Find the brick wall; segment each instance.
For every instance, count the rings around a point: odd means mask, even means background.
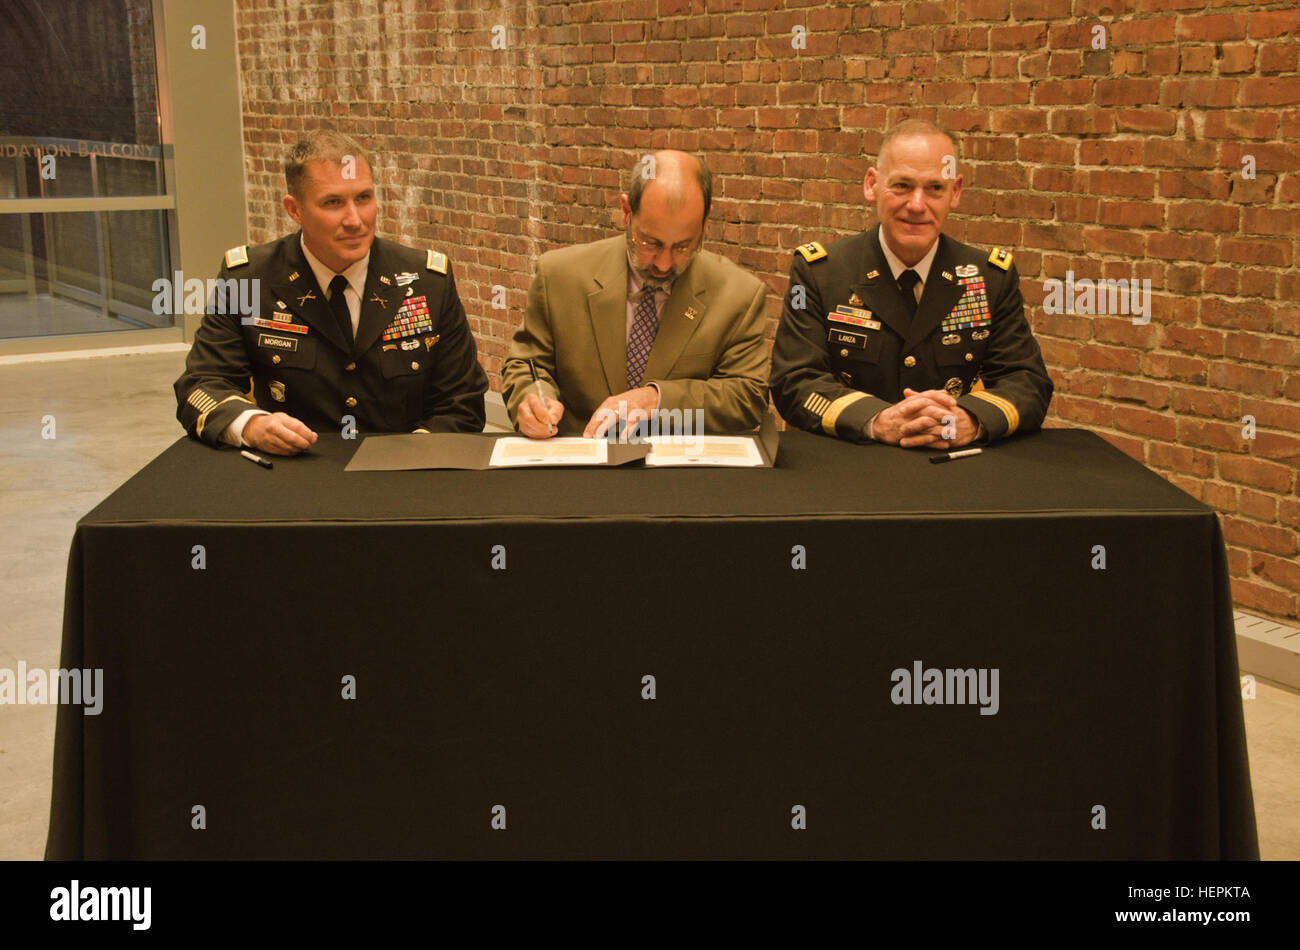
[[[1300,457],[1300,213],[1300,77],[1296,76],[1300,11],[1295,4],[1200,0],[953,0],[836,4],[741,0],[602,0],[593,3],[382,0],[237,0],[251,237],[262,241],[286,230],[278,155],[300,128],[326,123],[348,128],[377,150],[385,232],[451,254],[486,366],[495,383],[538,254],[552,247],[612,235],[620,175],[647,149],[672,146],[705,153],[718,179],[708,242],[762,276],[772,290],[768,311],[775,325],[792,249],[804,240],[831,240],[872,223],[859,183],[884,128],[905,117],[932,118],[960,135],[967,192],[946,230],[959,240],[1013,248],[1030,314],[1058,389],[1050,423],[1088,427],[1222,512],[1237,604],[1286,619],[1300,617],[1297,474]],[[1044,281],[1077,277],[1150,279],[1153,295],[1149,325],[1126,317],[1044,312]],[[491,309],[493,285],[507,287],[508,310]]]

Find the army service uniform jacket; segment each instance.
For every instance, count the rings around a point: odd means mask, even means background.
[[[248,408],[287,412],[315,431],[343,431],[345,416],[351,416],[358,434],[413,431],[478,432],[484,427],[486,381],[445,254],[424,252],[377,238],[372,243],[355,342],[347,341],[303,253],[298,232],[266,244],[229,250],[188,358],[184,374],[175,383],[179,420],[191,437],[219,446],[223,430]],[[241,315],[236,281],[259,279],[259,315]],[[244,290],[247,311],[253,298]]]
[[[566,410],[558,425],[560,435],[579,435],[604,399],[626,391],[628,259],[626,238],[622,235],[597,242],[554,250],[542,255],[529,294],[524,319],[513,340],[503,371],[503,394],[513,421],[519,404],[534,389],[528,359],[532,359],[547,398],[559,398]],[[643,373],[643,385],[656,384],[660,392],[660,412],[703,410],[704,430],[716,433],[750,430],[760,422],[767,405],[767,360],[764,344],[766,287],[761,281],[720,255],[702,250],[674,283]]]
[[[942,235],[915,316],[911,318],[879,244],[879,226],[824,247],[814,242],[797,248],[773,348],[771,386],[775,405],[788,424],[854,441],[869,441],[864,427],[879,412],[903,398],[903,389],[945,389],[984,426],[986,442],[1040,428],[1054,389],[1025,317],[1018,275],[1009,252],[995,250],[991,255]]]

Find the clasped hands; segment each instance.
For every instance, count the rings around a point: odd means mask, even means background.
[[[878,413],[869,425],[869,435],[877,441],[909,448],[920,447],[943,450],[967,445],[975,439],[978,432],[978,423],[969,412],[959,407],[955,399],[944,390],[931,390],[919,392],[906,387],[903,400]]]
[[[644,386],[610,396],[599,405],[587,423],[582,434],[583,438],[602,438],[621,417],[628,429],[647,419],[658,408],[659,392],[654,386]],[[531,392],[519,403],[516,416],[518,428],[523,435],[536,439],[546,439],[554,436],[565,409],[558,399],[549,398],[544,401],[537,392]]]

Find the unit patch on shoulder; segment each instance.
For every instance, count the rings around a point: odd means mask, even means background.
[[[799,246],[795,250],[808,262],[813,262],[826,257],[828,253],[824,247],[818,242],[813,241]]]
[[[249,260],[247,250],[247,245],[243,245],[228,250],[225,255],[225,264],[228,269],[247,264]]]
[[[427,253],[426,269],[445,275],[448,269],[448,257],[443,253],[430,250]]]
[[[1002,270],[1008,270],[1012,262],[1012,255],[1010,251],[1005,251],[999,248],[994,248],[989,256],[988,261]]]

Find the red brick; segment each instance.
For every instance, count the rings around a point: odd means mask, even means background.
[[[1230,579],[1234,604],[1247,609],[1290,618],[1296,616],[1297,596],[1269,586],[1234,577]]]
[[[1216,362],[1211,365],[1209,371],[1209,385],[1243,393],[1268,396],[1276,396],[1281,394],[1283,385],[1283,373],[1277,370],[1226,363]]]
[[[1292,555],[1297,551],[1296,532],[1274,525],[1267,525],[1234,516],[1227,516],[1223,521],[1225,540],[1257,550],[1262,550],[1277,554]]]
[[[1155,439],[1172,440],[1177,438],[1177,421],[1175,417],[1143,409],[1120,405],[1113,408],[1113,421],[1116,428]]]
[[[1177,380],[1198,385],[1205,385],[1207,373],[1207,362],[1202,359],[1170,354],[1148,353],[1141,357],[1141,365],[1143,373],[1156,378]]]
[[[1179,40],[1221,41],[1226,40],[1243,39],[1246,34],[1245,18],[1235,14],[1202,16],[1184,16],[1179,18],[1177,35]]]
[[[1269,554],[1255,553],[1252,559],[1252,572],[1269,582],[1291,592],[1300,591],[1300,565],[1295,560],[1279,558]],[[1243,493],[1243,513],[1250,514],[1246,509],[1244,503],[1246,493]]]
[[[1195,415],[1234,420],[1239,419],[1241,399],[1239,395],[1235,393],[1212,390],[1175,387],[1171,395],[1171,405],[1174,411],[1182,415]]]
[[[1205,481],[1200,483],[1203,489],[1200,497],[1202,501],[1221,512],[1235,512],[1237,508],[1237,488],[1210,481]]]
[[[1225,238],[1220,242],[1220,260],[1265,266],[1290,266],[1292,259],[1292,250],[1289,244],[1275,241],[1232,239]]]
[[[1284,494],[1291,491],[1294,480],[1294,469],[1285,465],[1249,456],[1236,454],[1219,454],[1218,459],[1219,475],[1226,480],[1255,486],[1272,492]]]
[[[1087,368],[1132,373],[1138,373],[1142,359],[1138,351],[1131,348],[1092,344],[1084,347],[1081,356],[1081,365]]]
[[[1275,496],[1248,489],[1243,489],[1239,492],[1238,509],[1243,515],[1267,523],[1275,523],[1277,516],[1277,500]]]
[[[1242,81],[1240,104],[1246,106],[1295,105],[1300,103],[1300,91],[1295,80],[1290,78],[1247,78]]]
[[[1053,410],[1061,418],[1075,422],[1104,426],[1109,425],[1112,409],[1109,404],[1088,399],[1057,395],[1053,401]]]
[[[1266,39],[1284,37],[1289,37],[1293,40],[1300,31],[1300,10],[1294,9],[1255,12],[1250,15],[1249,34],[1252,39]]]
[[[1295,527],[1300,527],[1300,499],[1292,498],[1281,498],[1279,504],[1279,522]]]
[[[1300,461],[1300,436],[1291,434],[1257,430],[1252,450],[1255,455],[1264,458],[1284,460],[1294,463]]]
[[[1214,469],[1215,454],[1185,446],[1160,442],[1150,442],[1147,448],[1147,464],[1159,468],[1164,468],[1202,477],[1212,476]]]

